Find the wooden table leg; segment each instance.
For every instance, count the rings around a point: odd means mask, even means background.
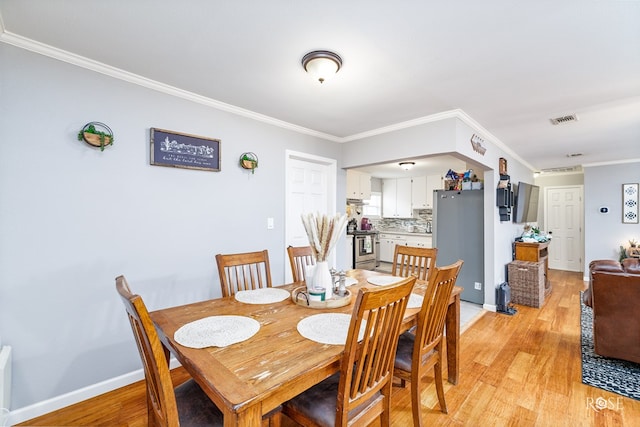
[[[447,311],[445,323],[446,333],[447,364],[448,372],[448,381],[452,384],[456,385],[458,383],[459,375],[459,355],[460,333],[460,294],[457,294],[453,303],[449,304]]]
[[[223,410],[224,423],[224,427],[262,427],[261,403],[257,403],[248,407],[243,411],[236,413]]]

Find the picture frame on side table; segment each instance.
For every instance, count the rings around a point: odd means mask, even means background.
[[[155,128],[150,128],[150,161],[151,165],[191,169],[219,172],[221,169],[220,140],[216,139],[176,132]]]
[[[638,199],[639,183],[628,183],[622,185],[623,200],[622,207],[622,223],[636,224],[639,222],[638,215]]]

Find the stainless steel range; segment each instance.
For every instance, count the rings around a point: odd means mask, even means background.
[[[379,247],[376,244],[378,240],[378,231],[361,230],[357,230],[348,234],[353,236],[354,242],[353,246],[354,250],[353,258],[354,262],[353,268],[359,269],[374,270],[376,267],[377,252]]]

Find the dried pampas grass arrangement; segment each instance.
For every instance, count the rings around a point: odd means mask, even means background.
[[[346,224],[347,214],[338,214],[331,216],[317,213],[315,214],[310,213],[301,215],[302,221],[309,240],[309,242],[317,262],[327,261],[327,258],[340,236],[344,231]]]

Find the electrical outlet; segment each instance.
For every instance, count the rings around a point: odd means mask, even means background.
[[[274,229],[274,218],[269,217],[268,219],[267,217],[267,229]]]
[[[482,288],[482,284],[479,282],[475,282],[474,286],[475,290],[481,290]]]

